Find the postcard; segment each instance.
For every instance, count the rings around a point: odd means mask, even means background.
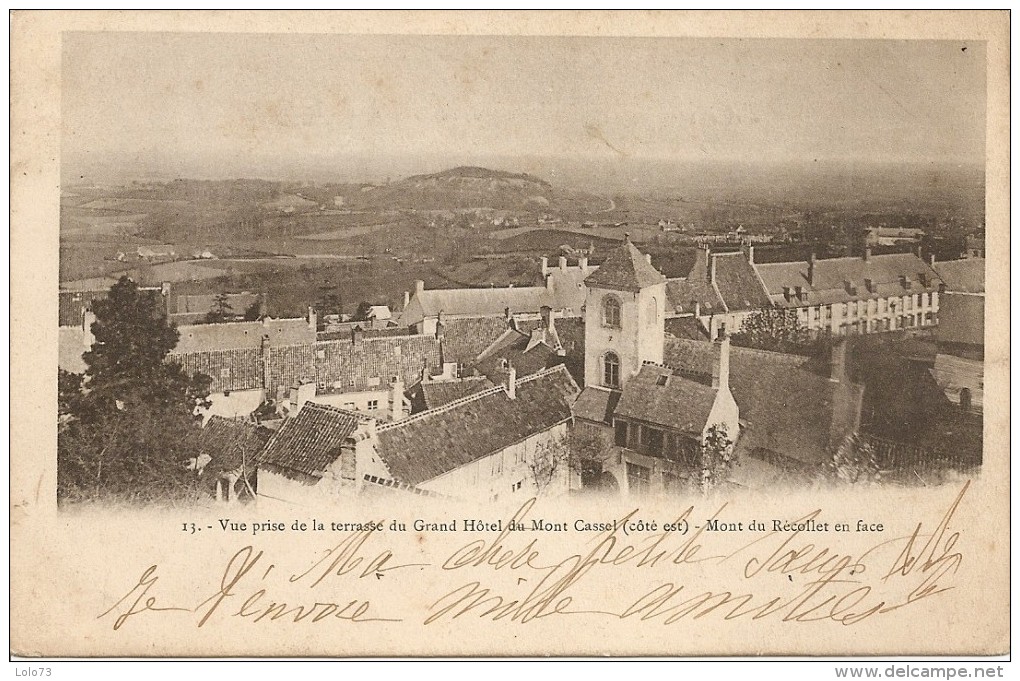
[[[1009,653],[1009,18],[1007,12],[115,12],[14,12],[11,35],[11,654],[26,657],[994,656]]]

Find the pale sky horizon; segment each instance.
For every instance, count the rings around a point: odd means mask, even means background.
[[[635,160],[786,162],[808,161],[982,163],[985,155],[985,50],[982,42],[839,40],[784,40],[302,35],[261,34],[67,33],[63,37],[62,154],[66,166],[117,160],[156,172],[272,174],[349,157],[445,157],[460,159],[521,156],[570,157],[608,163]]]

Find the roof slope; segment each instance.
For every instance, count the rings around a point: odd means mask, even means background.
[[[839,424],[856,421],[859,414],[863,387],[846,380],[837,383],[809,370],[811,359],[801,356],[730,346],[730,388],[739,409],[741,421],[746,421],[748,426],[741,438],[741,448],[768,449],[808,463],[819,463],[827,456],[830,440],[846,434]],[[664,362],[691,375],[710,376],[714,352],[712,343],[671,338],[667,338],[664,350]]]
[[[421,384],[421,390],[425,409],[429,410],[438,408],[462,398],[492,389],[496,386],[485,376],[463,378],[456,381],[426,382]]]
[[[259,389],[263,388],[262,362],[262,354],[259,348],[241,348],[230,350],[220,350],[179,354],[175,352],[167,355],[167,361],[180,364],[187,375],[204,374],[212,379],[210,390],[216,392]]]
[[[484,316],[503,315],[508,307],[512,313],[529,312],[538,312],[544,305],[557,309],[556,301],[550,290],[544,287],[469,288],[425,290],[414,294],[421,306],[422,314],[427,317],[442,315],[444,320],[451,316]]]
[[[444,362],[470,364],[488,347],[508,329],[508,323],[503,315],[486,317],[443,320],[442,354]]]
[[[940,297],[939,322],[935,332],[937,342],[942,343],[960,343],[969,345],[984,346],[984,312],[985,300],[984,296],[953,293],[947,293]]]
[[[713,254],[715,273],[715,284],[729,311],[745,311],[770,306],[771,300],[761,280],[743,252],[721,254]]]
[[[423,372],[429,375],[440,373],[442,364],[439,340],[430,335],[407,336],[363,338],[356,342],[352,340],[322,341],[314,345],[315,378],[318,385],[328,390],[357,391],[389,385],[395,377],[410,386],[422,379]]]
[[[178,327],[180,337],[173,351],[181,354],[198,351],[227,350],[241,348],[260,348],[264,337],[270,346],[282,346],[313,342],[315,338],[315,330],[304,318],[288,319],[267,319],[260,321],[188,325]]]
[[[473,367],[496,383],[505,383],[511,365],[519,376],[529,375],[563,362],[557,351],[551,344],[560,344],[555,333],[543,328],[533,328],[531,332],[509,329],[480,355]]]
[[[665,282],[666,278],[647,261],[645,257],[628,239],[623,245],[612,251],[598,269],[587,277],[584,282],[587,286],[636,292],[644,288]]]
[[[945,284],[948,291],[953,291],[973,293],[985,293],[985,258],[970,258],[959,260],[938,262],[934,265],[934,269]]]
[[[577,393],[577,387],[564,367],[556,367],[518,380],[516,384],[516,399],[510,399],[506,391],[500,388],[485,391],[439,408],[379,428],[377,453],[395,479],[408,485],[417,485],[501,450],[562,423],[571,417],[570,405]]]
[[[340,446],[355,430],[362,417],[352,412],[307,401],[297,415],[286,420],[269,442],[262,456],[262,463],[316,478],[321,477],[326,468],[340,456]]]
[[[719,292],[709,279],[708,270],[708,260],[710,256],[706,249],[699,248],[696,252],[693,266],[686,278],[668,279],[666,289],[668,303],[676,313],[694,313],[697,305],[701,314],[718,314],[726,310],[723,300]]]
[[[612,390],[599,386],[589,386],[584,388],[572,406],[573,416],[589,421],[610,424],[617,405],[621,397],[621,391]]]
[[[616,407],[615,415],[629,419],[635,419],[699,435],[707,424],[718,390],[709,386],[677,374],[672,368],[651,364],[644,364],[636,375],[630,378]]]
[[[665,321],[665,333],[669,334],[676,337],[693,340],[708,341],[709,339],[707,332],[701,324],[697,317],[691,315],[687,316],[668,318]]]
[[[868,262],[859,257],[845,257],[815,261],[813,284],[808,283],[809,264],[805,261],[757,264],[756,268],[770,295],[774,304],[785,307],[839,303],[865,299],[907,295],[920,292],[937,290],[941,281],[935,271],[915,254],[908,253],[869,256]],[[806,300],[785,300],[784,286],[794,290],[800,286],[806,294]],[[901,283],[901,275],[911,282],[911,289],[905,289]],[[857,293],[848,292],[847,282],[857,287]],[[873,289],[869,292],[865,283],[870,278]]]
[[[212,416],[200,432],[198,442],[199,452],[208,455],[211,459],[203,470],[204,475],[217,475],[223,472],[234,471],[244,466],[250,471],[260,463],[264,449],[272,434],[270,430],[248,422],[216,416]]]

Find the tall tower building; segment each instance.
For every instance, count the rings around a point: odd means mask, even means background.
[[[584,280],[587,289],[585,307],[585,385],[620,389],[640,368],[644,361],[663,362],[666,278],[650,264],[650,257],[644,255],[630,242],[629,235],[624,244],[612,252],[603,264]]]

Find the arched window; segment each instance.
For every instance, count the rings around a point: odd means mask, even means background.
[[[620,303],[614,296],[606,296],[603,301],[602,311],[603,315],[603,325],[612,328],[620,328],[621,324],[620,319]]]
[[[604,370],[604,386],[611,388],[620,388],[620,361],[618,356],[612,352],[607,352],[604,356],[603,360]]]
[[[657,324],[658,320],[658,303],[656,298],[652,297],[649,301],[648,314],[649,321],[653,324]]]

